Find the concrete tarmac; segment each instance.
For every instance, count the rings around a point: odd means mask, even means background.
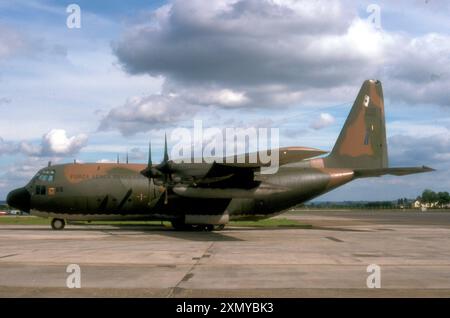
[[[450,213],[446,212],[336,211],[299,211],[280,216],[297,220],[312,227],[260,228],[228,227],[219,232],[178,232],[159,226],[129,226],[69,225],[62,231],[52,231],[48,226],[0,225],[0,297],[96,297],[100,296],[121,297],[387,297],[450,297]],[[69,289],[66,284],[67,276],[66,269],[69,264],[78,264],[81,269],[81,289]],[[371,264],[379,265],[381,272],[381,289],[367,288],[367,267]]]

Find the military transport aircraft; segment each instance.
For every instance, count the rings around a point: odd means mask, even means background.
[[[302,147],[288,147],[270,150],[279,152],[279,168],[276,174],[261,174],[263,164],[258,159],[256,163],[176,163],[169,159],[166,139],[163,160],[159,165],[152,164],[150,148],[148,164],[100,163],[50,165],[38,171],[25,187],[13,190],[8,194],[7,203],[12,207],[30,212],[34,215],[52,218],[51,227],[56,230],[63,229],[67,220],[169,220],[175,229],[196,229],[205,230],[222,229],[230,220],[267,218],[283,212],[289,208],[318,196],[358,178],[375,177],[389,174],[398,176],[431,171],[427,166],[392,168],[388,167],[384,106],[382,87],[378,80],[366,80],[363,84],[334,147],[328,156],[321,156],[327,153],[317,149]]]

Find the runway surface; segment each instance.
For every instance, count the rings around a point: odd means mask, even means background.
[[[402,212],[380,211],[367,212],[343,211],[303,211],[281,215],[309,224],[311,228],[281,228],[269,229],[230,227],[220,232],[177,232],[160,226],[134,227],[68,225],[64,231],[52,231],[46,226],[0,225],[0,297],[77,297],[81,296],[144,297],[376,297],[386,296],[403,297],[429,296],[450,297],[450,212]],[[78,264],[81,269],[81,289],[69,289],[66,285],[68,264]],[[367,266],[371,264],[379,265],[381,270],[381,289],[367,289]]]

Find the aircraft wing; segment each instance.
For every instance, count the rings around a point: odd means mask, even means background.
[[[278,151],[278,165],[281,166],[290,163],[296,162],[326,153],[326,152],[318,149],[303,147],[284,147],[273,150],[263,151],[267,154],[267,158],[261,158],[257,152],[253,153],[248,153],[231,157],[222,158],[222,162],[204,163],[170,163],[170,168],[172,172],[185,178],[193,177],[194,181],[190,186],[199,187],[228,188],[234,188],[249,189],[257,186],[260,183],[254,180],[254,173],[260,171],[261,168],[269,166],[274,163],[269,160],[275,160],[276,156],[272,156],[272,151]]]
[[[264,151],[267,154],[268,158],[262,160],[258,152],[244,154],[226,158],[222,163],[214,163],[205,176],[197,182],[197,185],[210,186],[231,187],[246,188],[253,187],[257,185],[254,180],[254,172],[259,171],[261,167],[271,166],[270,160],[276,159],[272,155],[272,151],[278,151],[278,166],[301,161],[305,159],[315,157],[327,153],[326,151],[307,147],[283,147],[274,150]]]
[[[267,153],[267,156],[273,158],[272,151],[278,151],[278,158],[280,166],[290,163],[298,162],[307,159],[328,153],[322,150],[308,147],[282,147],[273,150],[263,151],[261,153]],[[268,164],[267,160],[261,160],[260,156],[258,152],[253,152],[224,158],[223,162],[228,165],[237,166],[244,166],[249,164],[242,164],[239,162],[243,162],[247,163],[252,162],[259,166],[270,166],[270,161]],[[234,163],[227,163],[232,162]]]
[[[276,165],[280,166],[325,154],[327,151],[305,147],[284,147],[266,151],[250,153],[222,158],[219,163],[212,158],[200,160],[200,162],[182,159],[175,161],[169,160],[167,145],[167,140],[165,137],[164,159],[159,165],[153,165],[151,158],[151,144],[149,144],[149,160],[146,168],[142,170],[141,174],[159,184],[164,186],[165,190],[164,202],[168,201],[168,187],[177,194],[188,197],[204,198],[227,198],[236,196],[245,197],[254,197],[268,192],[272,193],[285,190],[278,187],[272,187],[256,190],[261,181],[255,180],[255,172],[259,172],[263,167]]]
[[[215,162],[204,176],[197,180],[194,185],[196,187],[227,188],[240,188],[249,189],[255,187],[260,183],[254,180],[254,172],[260,169],[261,166],[257,164],[244,164],[238,165],[222,163],[217,163]]]
[[[436,170],[426,166],[421,167],[406,167],[388,168],[362,169],[358,169],[354,170],[355,178],[374,177],[385,175],[393,175],[400,176],[433,171]]]

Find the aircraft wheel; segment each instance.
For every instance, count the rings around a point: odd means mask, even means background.
[[[64,229],[65,225],[65,221],[63,219],[54,218],[51,222],[51,226],[53,230],[60,230]]]
[[[218,224],[220,225],[216,225],[214,228],[215,231],[220,231],[224,229],[225,228],[225,224]]]
[[[205,231],[205,225],[202,225],[196,224],[194,225],[190,225],[190,230],[193,231],[202,232],[200,231]]]

